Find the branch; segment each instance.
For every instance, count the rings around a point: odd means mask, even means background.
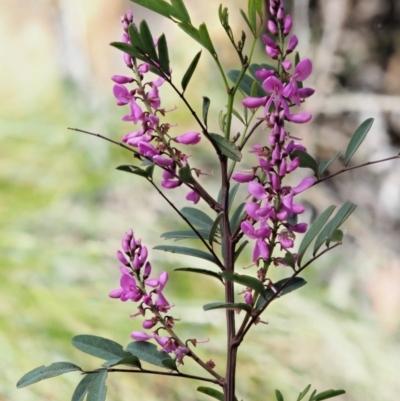
[[[242,150],[247,142],[250,138],[251,136],[255,131],[265,120],[266,119],[260,119],[252,128],[243,140],[242,144],[238,147],[240,151],[241,150]]]

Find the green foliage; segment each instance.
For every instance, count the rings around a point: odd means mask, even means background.
[[[208,113],[210,105],[210,99],[207,97],[203,96],[202,113],[203,120],[206,127],[207,127],[207,123]]]
[[[106,398],[107,388],[105,384],[106,377],[107,379],[108,371],[105,369],[101,369],[95,376],[93,380],[88,387],[87,394],[87,401],[105,401]]]
[[[245,209],[246,203],[244,202],[237,207],[230,220],[230,227],[233,232],[239,227],[239,225],[245,216],[246,214]]]
[[[242,74],[240,70],[229,70],[227,73],[228,78],[235,84],[237,84],[240,78],[239,86],[238,87],[245,95],[249,96],[260,97],[264,97],[268,94],[263,90],[261,86],[255,79],[245,73],[240,80],[241,73]],[[255,88],[252,95],[252,88],[255,84]]]
[[[200,59],[202,53],[203,52],[199,51],[194,58],[190,64],[182,79],[181,84],[183,91],[185,91],[187,87],[190,80],[191,79]],[[206,125],[206,118],[204,121]]]
[[[176,241],[187,239],[200,239],[196,233],[192,230],[178,230],[176,231],[171,231],[161,234],[161,237],[167,239],[173,239]],[[201,230],[199,228],[198,232],[205,241],[209,237],[210,233],[209,231]]]
[[[232,281],[250,288],[254,290],[258,293],[263,297],[266,298],[266,290],[263,283],[261,281],[254,277],[246,275],[241,275],[237,273],[229,272],[221,272],[220,275],[223,278],[229,281]]]
[[[221,392],[212,388],[201,386],[197,388],[197,392],[198,391],[204,394],[208,395],[213,398],[217,399],[219,401],[224,401],[224,394]]]
[[[191,169],[188,163],[187,164],[179,169],[178,173],[179,177],[183,182],[188,183],[193,183],[194,181],[192,174]]]
[[[209,136],[213,143],[223,155],[232,160],[238,162],[241,160],[242,156],[240,151],[234,143],[222,136],[214,133],[210,133]]]
[[[131,353],[136,356],[141,360],[153,365],[155,365],[159,367],[171,369],[170,366],[166,366],[163,362],[165,360],[173,360],[166,352],[158,350],[156,345],[145,341],[135,341],[130,343],[129,343],[126,349]],[[174,369],[176,371],[176,364]]]
[[[213,271],[205,269],[197,268],[192,268],[188,267],[186,268],[175,268],[174,271],[183,271],[201,274],[210,276],[216,278],[221,282],[222,282],[222,280],[219,274]]]
[[[224,214],[224,212],[220,212],[217,216],[211,228],[208,240],[211,246],[215,240],[215,237],[218,232],[219,228],[220,221]]]
[[[191,256],[203,259],[209,261],[213,263],[218,264],[218,261],[210,254],[206,252],[199,250],[196,248],[183,247],[170,245],[158,245],[153,248],[153,249],[158,250]]]
[[[340,153],[341,152],[337,152],[333,157],[328,160],[322,160],[319,165],[318,168],[318,176],[321,177],[322,175],[331,164],[336,160]]]
[[[354,133],[349,143],[345,153],[344,160],[344,161],[346,167],[351,158],[354,154],[365,138],[371,127],[374,121],[374,119],[373,118],[369,118],[363,122],[357,129]]]
[[[275,395],[277,399],[277,401],[284,401],[283,395],[282,394],[279,390],[275,390]]]
[[[202,211],[198,209],[191,207],[185,207],[180,210],[182,215],[184,215],[191,224],[197,227],[199,227],[209,231],[211,228],[213,224],[213,220],[206,214]]]
[[[289,155],[292,160],[296,157],[298,157],[300,161],[300,167],[303,168],[309,168],[313,170],[316,177],[318,177],[318,164],[316,160],[308,153],[300,150],[295,150]]]
[[[151,178],[153,174],[154,168],[154,164],[152,164],[145,169],[132,165],[125,165],[119,166],[115,169],[122,171],[141,176],[147,178]]]

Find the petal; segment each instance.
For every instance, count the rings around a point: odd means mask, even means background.
[[[242,183],[251,182],[254,177],[254,175],[252,174],[248,174],[239,172],[232,174],[232,179],[237,182]]]
[[[260,98],[254,97],[248,97],[242,101],[243,106],[244,106],[247,108],[257,108],[261,106],[266,104],[267,98],[267,97]]]
[[[310,59],[304,59],[298,63],[295,69],[294,76],[296,80],[297,81],[302,81],[309,77],[312,71],[312,63]]]
[[[293,114],[287,115],[286,113],[286,118],[290,121],[294,123],[306,123],[311,120],[312,116],[311,114],[307,113],[295,113],[297,114]]]
[[[280,80],[274,76],[272,76],[268,78],[263,82],[262,87],[265,91],[270,93],[274,92],[278,94],[281,94],[283,89],[283,86]]]
[[[248,192],[254,197],[259,200],[261,200],[267,197],[267,195],[265,189],[260,183],[253,181],[248,184]]]
[[[296,194],[300,193],[304,191],[310,187],[315,183],[315,179],[312,177],[308,177],[304,179],[296,186],[297,187],[292,188],[293,193]]]

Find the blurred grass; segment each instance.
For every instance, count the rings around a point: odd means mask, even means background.
[[[98,130],[117,139],[127,128],[119,122],[123,109],[116,109],[110,91],[111,83],[100,83],[100,90],[76,87],[66,79],[60,80],[54,61],[49,64],[38,56],[25,76],[10,67],[8,81],[3,76],[1,84],[11,96],[2,96],[4,107],[0,111],[0,130],[2,138],[0,151],[0,401],[68,400],[80,377],[73,373],[16,391],[15,382],[32,367],[67,359],[86,368],[97,368],[99,361],[81,354],[69,344],[75,334],[94,334],[111,338],[125,345],[129,342],[129,333],[138,327],[139,322],[129,320],[129,314],[135,311],[133,305],[121,303],[106,296],[111,289],[118,287],[118,266],[113,256],[122,234],[131,226],[150,248],[161,242],[158,235],[174,227],[174,220],[166,206],[136,177],[119,172],[113,168],[119,164],[130,162],[132,156],[97,139],[66,130],[67,126]],[[290,400],[310,382],[319,389],[344,387],[349,393],[342,399],[347,401],[373,399],[378,401],[397,400],[400,389],[398,381],[400,350],[398,332],[388,331],[373,313],[360,290],[350,294],[350,306],[341,307],[330,299],[330,279],[336,273],[360,275],[363,273],[356,269],[349,273],[355,260],[364,263],[359,256],[351,258],[349,246],[343,259],[342,249],[332,257],[318,263],[305,275],[310,284],[298,293],[289,295],[276,303],[266,316],[270,325],[258,325],[240,350],[238,391],[240,399],[271,399],[274,389],[278,387]],[[177,326],[183,338],[209,339],[210,342],[198,345],[198,352],[203,358],[212,358],[222,372],[224,370],[223,353],[224,353],[223,311],[203,313],[201,304],[222,298],[222,290],[208,279],[184,273],[172,274],[167,298],[177,305],[173,313],[183,320]],[[204,399],[195,393],[197,382],[117,374],[109,378],[109,401],[129,398],[163,399],[167,401],[188,398]],[[192,94],[198,108],[205,88],[211,89],[214,118],[224,100],[212,84],[212,75],[203,70],[204,79],[192,86]],[[166,268],[170,273],[175,266],[193,265],[193,261],[160,253],[150,253],[155,269]],[[182,117],[186,125],[188,118],[181,106],[170,118],[178,120]],[[39,45],[18,56],[26,64]],[[14,33],[7,24],[0,24],[10,38]],[[115,73],[112,62],[106,65],[107,75]],[[180,46],[171,57],[181,56],[185,46]],[[26,31],[18,40],[23,44],[31,31]],[[7,59],[11,59],[12,49],[2,49]],[[109,25],[119,27],[117,19],[108,18]],[[168,106],[174,106],[167,89]],[[187,368],[199,370],[188,361]],[[42,56],[52,48],[41,49]],[[102,91],[101,84],[107,88],[106,96]],[[13,79],[16,72],[23,78]],[[100,43],[107,48],[107,39]],[[178,74],[183,65],[175,67]],[[212,163],[204,163],[210,170]],[[215,183],[210,183],[215,193]],[[277,277],[286,272],[276,272]]]

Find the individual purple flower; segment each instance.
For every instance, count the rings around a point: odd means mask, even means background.
[[[117,105],[121,106],[122,105],[128,104],[133,98],[133,96],[129,90],[124,86],[119,84],[115,84],[113,88],[113,93],[115,97],[117,100]]]
[[[303,81],[308,78],[312,71],[312,64],[309,59],[305,59],[300,61],[295,68],[294,72],[290,79],[289,83],[284,87],[283,92],[283,96],[290,99],[294,103],[299,106],[300,104],[300,96],[298,90],[297,81]]]
[[[278,33],[278,32],[275,22],[271,20],[269,20],[267,24],[268,30],[272,33],[270,34],[277,35]]]
[[[286,54],[290,54],[296,47],[298,43],[298,39],[296,35],[292,35],[289,40],[289,42],[286,50]]]
[[[188,132],[186,133],[174,138],[174,141],[183,144],[190,145],[194,145],[200,142],[201,138],[201,137],[200,133],[196,132]]]
[[[113,75],[111,78],[115,83],[120,84],[124,84],[131,83],[135,80],[133,78],[119,75]]]
[[[196,204],[200,201],[200,195],[195,191],[191,190],[186,196],[186,200],[192,201],[195,205]]]
[[[252,181],[254,177],[254,174],[250,174],[238,172],[232,175],[232,179],[237,182],[242,183],[244,183]]]
[[[131,334],[131,338],[138,341],[147,341],[156,337],[155,336],[154,334],[148,334],[144,332],[137,331],[133,331]]]

